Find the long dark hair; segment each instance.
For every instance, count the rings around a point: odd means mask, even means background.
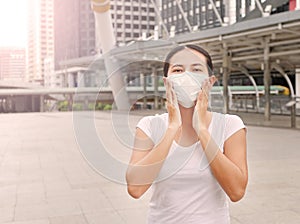
[[[167,77],[170,64],[170,59],[177,53],[187,48],[190,49],[194,50],[200,53],[205,56],[208,69],[209,73],[209,75],[212,75],[213,73],[213,66],[211,57],[207,51],[201,47],[196,45],[182,45],[174,48],[169,52],[165,59],[163,68],[164,76]]]

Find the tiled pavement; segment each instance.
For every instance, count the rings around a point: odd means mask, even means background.
[[[132,199],[127,195],[125,186],[108,180],[95,172],[87,163],[80,153],[73,130],[72,112],[60,113],[0,114],[0,223],[11,224],[81,224],[124,223],[141,224],[145,223],[149,193],[139,200]],[[246,196],[238,203],[231,203],[232,224],[246,223],[300,223],[300,130],[248,126],[248,135],[249,183]],[[97,112],[95,122],[98,131],[112,137],[105,140],[112,146],[117,145],[112,129],[108,128],[110,121],[110,114],[106,112]],[[142,115],[130,115],[131,127],[135,124]],[[128,158],[128,150],[121,155],[122,159]]]

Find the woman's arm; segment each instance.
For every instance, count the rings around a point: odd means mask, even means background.
[[[207,96],[212,86],[216,80],[215,77],[211,77],[210,80],[203,84],[202,90],[199,94],[196,105],[198,112],[198,118],[199,122],[196,132],[197,130],[198,137],[200,141],[210,165],[212,171],[215,177],[224,190],[232,201],[237,201],[241,199],[244,195],[248,180],[248,175],[246,153],[246,131],[244,128],[238,131],[231,136],[225,141],[224,146],[224,154],[220,151],[218,145],[214,141],[209,132],[205,121],[206,113],[207,115],[208,98]]]
[[[135,144],[130,163],[126,174],[127,186],[128,192],[132,197],[137,198],[141,197],[148,189],[152,184],[155,179],[159,173],[164,161],[168,154],[172,143],[176,135],[178,129],[169,127],[166,132],[159,144],[154,147],[152,142],[146,134],[142,130],[138,128],[136,132]]]
[[[130,163],[127,170],[126,177],[128,193],[134,198],[138,198],[142,196],[152,184],[155,179],[158,175],[160,171],[164,161],[169,153],[169,150],[175,137],[181,126],[181,120],[180,113],[178,108],[178,104],[175,93],[168,81],[165,81],[166,86],[167,102],[167,109],[169,114],[169,118],[168,127],[161,141],[155,146],[151,140],[141,129],[137,128],[136,133],[135,139],[134,148],[131,158]]]
[[[239,201],[244,195],[246,188],[248,180],[248,175],[246,153],[246,132],[244,128],[238,131],[226,140],[224,144],[224,154],[220,151],[217,145],[211,137],[207,129],[201,129],[200,132],[199,139],[204,150],[208,161],[210,162],[210,166],[213,173],[215,177],[221,186],[229,197],[233,202]]]

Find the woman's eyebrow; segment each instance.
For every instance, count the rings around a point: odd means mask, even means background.
[[[203,64],[199,63],[195,63],[191,65],[194,66],[199,66],[204,67]]]
[[[170,67],[183,67],[183,65],[179,64],[175,64]]]

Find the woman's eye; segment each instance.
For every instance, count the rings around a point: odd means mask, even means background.
[[[172,72],[175,73],[180,73],[184,71],[181,69],[173,69]]]
[[[194,71],[197,72],[202,72],[202,69],[198,68],[194,68]]]

